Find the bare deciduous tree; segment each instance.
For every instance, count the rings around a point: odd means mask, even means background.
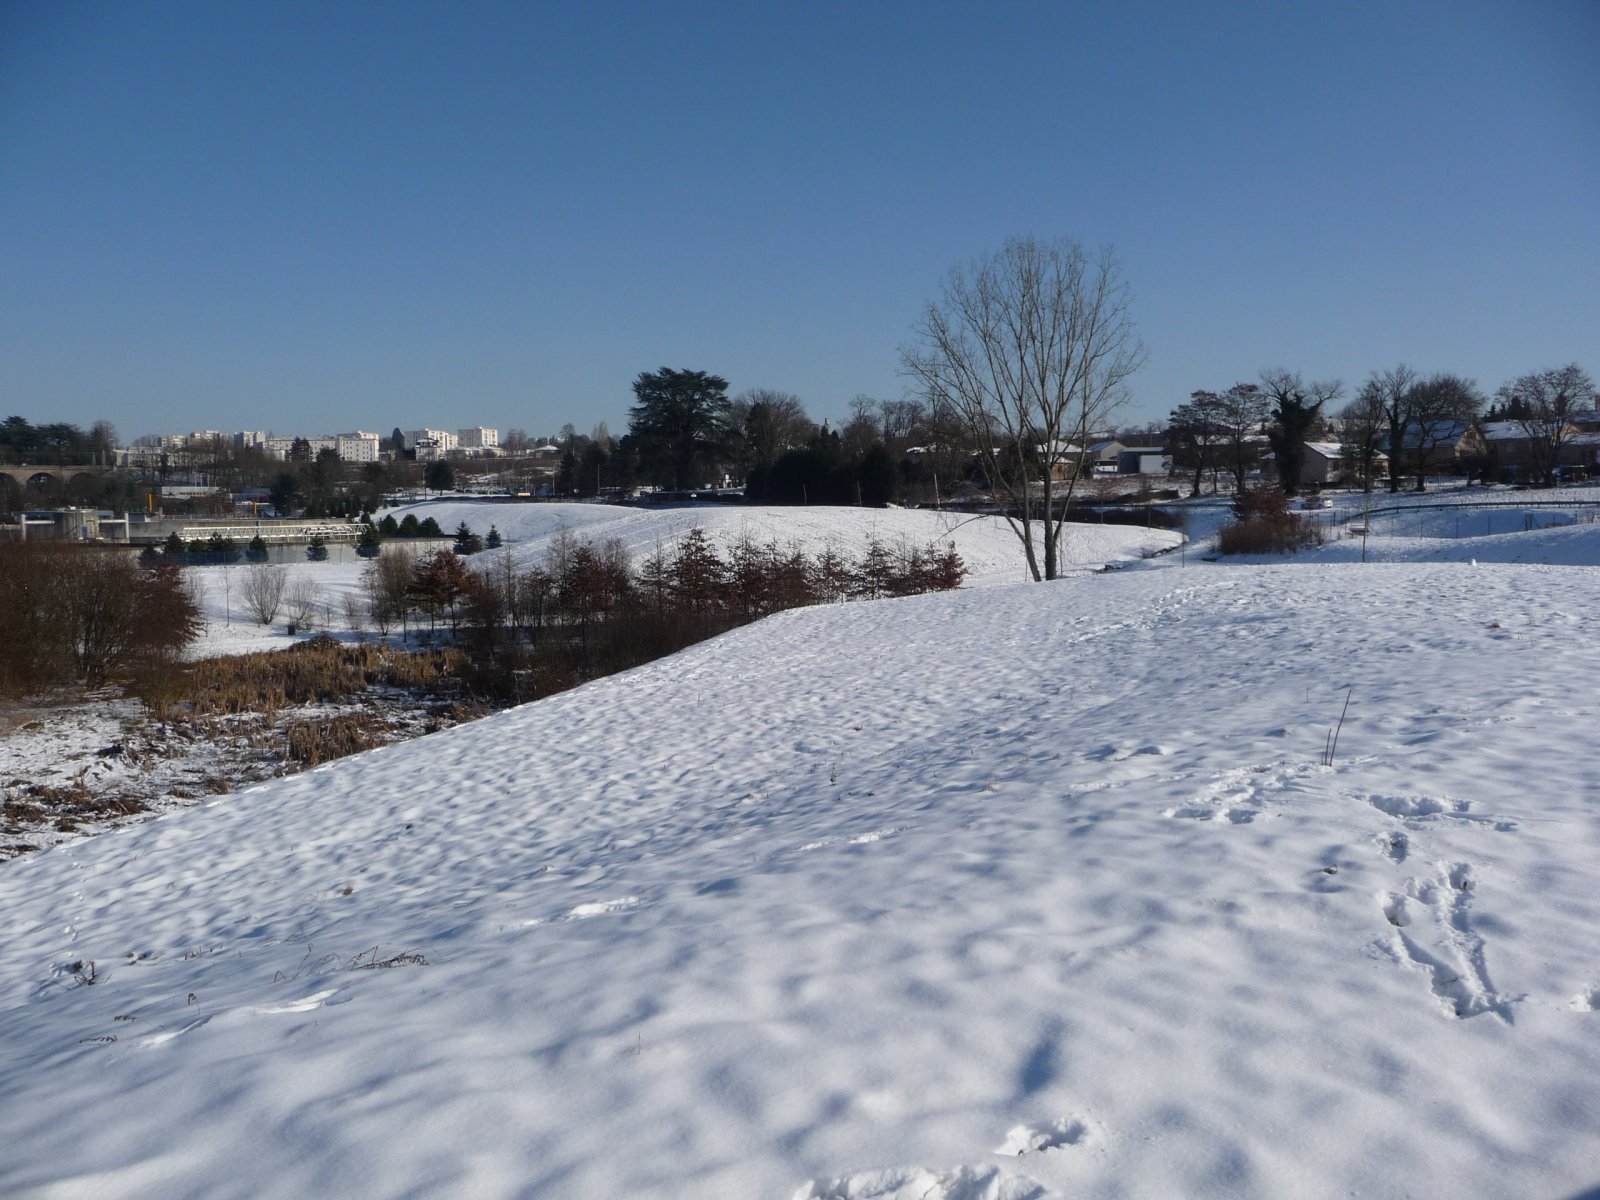
[[[744,470],[754,467],[769,466],[786,451],[803,446],[815,430],[815,426],[806,413],[799,396],[767,388],[752,388],[741,393],[730,402],[728,425],[737,443],[738,466]]]
[[[1400,489],[1400,477],[1404,452],[1406,427],[1410,419],[1409,398],[1413,386],[1418,378],[1417,371],[1402,363],[1388,370],[1372,373],[1361,390],[1370,403],[1381,408],[1384,424],[1387,432],[1389,491],[1396,494]]]
[[[1202,413],[1211,431],[1210,436],[1216,439],[1215,448],[1225,467],[1234,477],[1235,492],[1244,492],[1248,475],[1259,465],[1266,437],[1265,426],[1271,407],[1269,400],[1256,384],[1238,383],[1221,393],[1198,391],[1191,394],[1191,404],[1197,412]]]
[[[281,564],[255,563],[246,568],[242,594],[245,610],[262,625],[269,625],[276,617],[281,606],[288,581],[288,568]]]
[[[1406,396],[1407,417],[1404,441],[1406,449],[1414,455],[1413,465],[1416,475],[1416,492],[1425,491],[1425,480],[1430,458],[1436,450],[1459,437],[1469,423],[1475,419],[1482,405],[1482,398],[1474,382],[1448,373],[1439,373],[1413,384]]]
[[[1124,397],[1125,382],[1146,358],[1130,314],[1128,289],[1115,256],[1108,248],[1092,259],[1075,240],[1044,242],[1031,238],[1011,238],[1001,250],[951,271],[938,300],[930,303],[916,327],[917,344],[902,351],[903,367],[932,405],[952,409],[976,445],[988,485],[1005,502],[1007,519],[1023,545],[1029,571],[1036,581],[1057,578],[1065,510],[1083,462],[1083,444],[1092,430],[1105,423]]]
[[[1340,413],[1341,455],[1346,468],[1361,479],[1363,490],[1370,493],[1373,489],[1376,461],[1386,438],[1386,409],[1382,386],[1373,378],[1366,382],[1356,396]]]
[[[300,629],[305,630],[313,628],[321,599],[320,590],[310,578],[302,576],[295,579],[291,585],[287,587],[283,599],[288,615],[288,619]]]
[[[396,624],[404,625],[409,608],[408,590],[412,578],[414,555],[402,547],[385,547],[380,556],[370,562],[363,575],[362,586],[366,595],[368,614],[380,635],[385,637]]]
[[[1574,363],[1561,368],[1531,373],[1518,378],[1498,389],[1497,401],[1513,414],[1529,444],[1530,466],[1546,487],[1552,485],[1566,445],[1576,430],[1571,421],[1572,413],[1595,407],[1595,384],[1582,368]]]

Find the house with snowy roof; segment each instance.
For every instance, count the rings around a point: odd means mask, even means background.
[[[1359,465],[1352,456],[1346,456],[1344,444],[1337,442],[1305,442],[1300,475],[1300,486],[1327,486],[1345,483],[1348,476],[1352,482],[1359,482]],[[1376,451],[1373,457],[1373,469],[1375,474],[1384,469],[1388,460],[1387,455]]]
[[[1566,420],[1548,423],[1514,419],[1476,422],[1461,441],[1460,455],[1478,461],[1486,477],[1504,482],[1550,482],[1559,468],[1594,463],[1595,443],[1589,441],[1589,433],[1600,432]]]

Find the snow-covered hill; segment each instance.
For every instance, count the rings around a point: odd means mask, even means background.
[[[669,551],[692,529],[701,529],[724,555],[741,539],[800,549],[813,556],[829,546],[846,557],[858,558],[874,537],[889,547],[954,543],[968,570],[967,588],[1026,579],[1025,558],[1018,538],[1001,519],[917,510],[834,507],[757,507],[706,505],[677,508],[642,508],[586,503],[506,504],[467,500],[437,500],[393,510],[398,519],[411,512],[421,520],[431,516],[451,535],[462,521],[481,536],[494,526],[505,541],[504,549],[473,556],[472,566],[491,570],[500,555],[508,555],[521,567],[540,563],[552,539],[564,532],[584,541],[620,540],[637,562],[661,546]],[[193,653],[198,657],[276,648],[292,643],[281,619],[268,628],[249,620],[242,601],[245,566],[198,568],[188,573],[198,591],[208,626]],[[1070,571],[1087,572],[1173,549],[1182,541],[1179,534],[1161,529],[1073,524],[1064,532],[1063,554]],[[311,583],[319,598],[313,629],[348,632],[347,598],[359,608],[365,562],[348,547],[337,547],[329,561],[294,563],[291,576]]]
[[[1478,565],[1191,566],[787,613],[644,668],[452,731],[365,755],[0,868],[0,1195],[158,1198],[351,1196],[837,1198],[1568,1196],[1600,1183],[1600,788],[1594,774],[1599,568]],[[1333,765],[1322,758],[1348,694]]]
[[[891,548],[905,542],[917,545],[953,543],[967,565],[970,585],[1017,582],[1026,578],[1024,556],[1017,537],[1002,519],[928,510],[839,507],[774,507],[708,504],[683,507],[646,508],[576,503],[501,504],[464,501],[433,501],[394,511],[397,518],[411,511],[420,520],[432,515],[443,529],[453,532],[461,521],[480,534],[494,524],[518,561],[536,561],[554,536],[566,531],[582,539],[618,539],[637,561],[662,546],[670,551],[691,529],[700,529],[725,555],[740,539],[802,549],[812,556],[829,546],[845,556],[858,557],[874,537]],[[1069,525],[1064,536],[1064,560],[1080,571],[1173,548],[1182,540],[1175,532],[1124,526]]]

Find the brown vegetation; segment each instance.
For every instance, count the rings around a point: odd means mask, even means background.
[[[966,571],[954,548],[906,543],[890,546],[873,538],[859,560],[850,561],[829,548],[813,558],[800,549],[741,539],[725,561],[703,531],[693,530],[670,550],[660,546],[635,568],[619,541],[582,542],[568,534],[554,538],[542,562],[518,572],[507,556],[483,572],[444,573],[433,557],[418,562],[410,594],[427,600],[430,623],[446,617],[473,661],[465,681],[477,696],[499,703],[520,703],[673,653],[701,640],[785,609],[844,600],[904,596],[959,587]],[[371,593],[378,604],[380,566],[375,565]]]
[[[79,680],[92,688],[175,658],[199,634],[199,613],[175,566],[160,563],[147,570],[124,551],[37,542],[0,544],[0,695],[24,696]]]
[[[1220,529],[1218,545],[1221,554],[1244,554],[1290,553],[1305,546],[1319,544],[1323,538],[1314,522],[1305,521],[1290,510],[1288,495],[1274,486],[1238,492],[1233,502],[1236,521]]]
[[[456,650],[407,651],[376,644],[340,644],[325,636],[300,643],[285,650],[214,658],[195,663],[190,672],[190,700],[184,711],[196,715],[274,712],[301,704],[350,702],[374,688],[399,689],[428,696],[457,695],[462,688],[458,680],[468,661],[464,652]]]
[[[381,745],[387,741],[381,724],[371,713],[362,712],[294,722],[285,728],[286,759],[307,768]]]

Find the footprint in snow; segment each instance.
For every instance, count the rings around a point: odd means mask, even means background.
[[[1052,1194],[1033,1181],[1016,1177],[995,1166],[960,1166],[947,1170],[931,1170],[924,1168],[895,1168],[866,1172],[830,1180],[812,1181],[794,1193],[793,1200],[1053,1200]]]
[[[1568,1007],[1576,1011],[1587,1012],[1595,1012],[1600,1011],[1600,983],[1587,988],[1569,1001]]]
[[[861,845],[873,843],[895,835],[902,831],[903,827],[889,827],[845,838],[835,835],[830,835],[803,845],[798,848],[800,852],[808,852],[838,844],[853,845]]]
[[[1170,818],[1225,822],[1236,825],[1252,823],[1259,814],[1256,810],[1246,808],[1214,807],[1198,805],[1175,806],[1162,811],[1163,815]]]
[[[1096,1139],[1096,1131],[1089,1121],[1076,1117],[1061,1118],[1044,1128],[1037,1128],[1021,1123],[1008,1132],[1002,1145],[995,1150],[997,1154],[1020,1157],[1025,1154],[1088,1144]]]
[[[1412,828],[1419,828],[1421,823],[1439,820],[1454,820],[1491,827],[1497,832],[1511,832],[1517,829],[1517,822],[1473,813],[1471,801],[1416,795],[1365,794],[1362,798],[1374,808],[1388,815],[1412,824]]]
[[[1485,942],[1470,920],[1475,884],[1469,864],[1440,864],[1436,876],[1409,878],[1402,893],[1380,893],[1377,898],[1384,918],[1392,928],[1389,952],[1396,962],[1407,964],[1426,975],[1432,993],[1448,1015],[1464,1019],[1490,1012],[1509,1024],[1511,1005],[1524,997],[1501,995],[1494,990],[1489,977]]]

